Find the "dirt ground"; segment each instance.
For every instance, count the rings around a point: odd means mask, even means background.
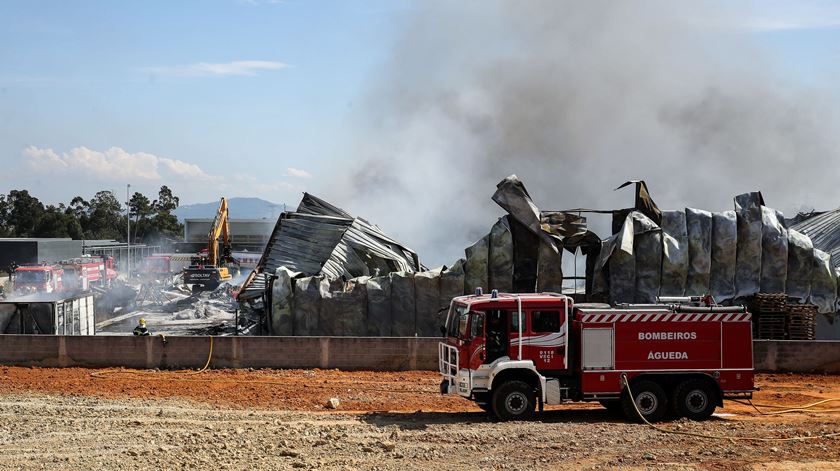
[[[0,367],[0,469],[337,469],[549,469],[556,468],[797,469],[840,469],[840,437],[768,442],[717,440],[665,433],[614,417],[595,403],[549,408],[533,422],[498,423],[463,399],[440,396],[437,391],[438,376],[431,372],[341,372],[333,370],[218,370],[201,373],[108,371],[98,375],[94,370]],[[699,423],[682,420],[661,424],[667,430],[733,437],[792,438],[840,432],[840,413],[808,413],[762,416],[748,406],[727,402],[710,421]],[[840,376],[758,375],[755,404],[798,405],[840,395]],[[340,400],[336,411],[324,406],[332,397]],[[821,407],[840,409],[839,401]]]

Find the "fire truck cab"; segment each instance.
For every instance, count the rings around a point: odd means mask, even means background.
[[[441,393],[461,395],[502,420],[521,420],[531,418],[537,407],[575,401],[597,401],[612,411],[621,411],[631,420],[639,419],[637,409],[649,422],[659,421],[667,415],[702,420],[708,418],[726,397],[752,397],[753,382],[751,315],[740,307],[699,307],[675,305],[632,305],[616,308],[607,305],[575,304],[570,297],[554,293],[501,294],[494,292],[489,295],[478,294],[454,298],[443,330],[446,339],[439,344],[439,368],[442,376]]]
[[[14,294],[48,293],[59,292],[63,290],[62,278],[63,272],[60,266],[46,265],[25,265],[16,268],[14,274]]]

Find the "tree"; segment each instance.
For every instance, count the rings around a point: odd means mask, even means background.
[[[165,185],[160,188],[158,195],[158,199],[154,201],[153,206],[155,214],[152,220],[152,225],[158,237],[164,237],[173,238],[179,236],[183,230],[183,226],[171,212],[177,208],[179,204],[179,198],[173,195],[172,191]]]
[[[16,237],[34,237],[39,219],[43,216],[44,210],[43,204],[36,198],[29,195],[28,190],[11,190],[5,201],[7,214],[4,224],[8,232]]]
[[[101,191],[96,193],[89,203],[88,215],[89,217],[89,226],[86,232],[89,237],[96,239],[106,239],[125,240],[123,228],[125,227],[125,218],[121,215],[122,210],[120,202],[111,191]]]
[[[139,192],[135,192],[129,200],[129,206],[130,214],[134,216],[134,221],[133,223],[134,229],[133,240],[142,240],[149,230],[149,218],[154,212],[153,205],[149,198]]]
[[[170,212],[178,208],[179,204],[179,198],[173,195],[172,191],[165,185],[160,188],[158,195],[158,199],[154,202],[155,209],[159,212],[163,211]]]

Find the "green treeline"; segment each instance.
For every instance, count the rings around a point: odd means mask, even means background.
[[[26,190],[12,190],[6,195],[0,195],[0,237],[37,237],[41,238],[68,237],[75,239],[111,239],[125,242],[126,237],[126,221],[125,208],[112,191],[99,191],[89,201],[77,195],[67,204],[45,205]],[[179,205],[179,198],[166,186],[162,186],[154,200],[136,191],[131,197],[128,205],[130,209],[132,242],[157,242],[181,237],[183,226],[172,213]]]

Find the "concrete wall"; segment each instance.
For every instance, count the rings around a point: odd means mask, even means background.
[[[778,341],[756,340],[754,344],[754,366],[757,371],[840,373],[840,341]]]
[[[337,368],[347,370],[437,370],[437,338],[356,337],[213,337],[212,368]],[[197,368],[203,366],[207,360],[210,347],[210,337],[168,337],[165,345],[161,337],[101,336],[0,335],[0,364],[51,367],[75,366],[96,368],[118,366],[133,368]]]
[[[437,370],[437,338],[359,337],[213,337],[212,368],[337,368],[347,370]],[[160,337],[98,336],[0,335],[0,364],[51,367],[77,366],[97,368],[119,366],[134,368],[197,368],[204,365],[208,356],[211,340],[207,337],[168,337],[165,345]],[[840,342],[818,341],[771,341],[757,340],[754,344],[755,369],[759,371],[840,373]]]

